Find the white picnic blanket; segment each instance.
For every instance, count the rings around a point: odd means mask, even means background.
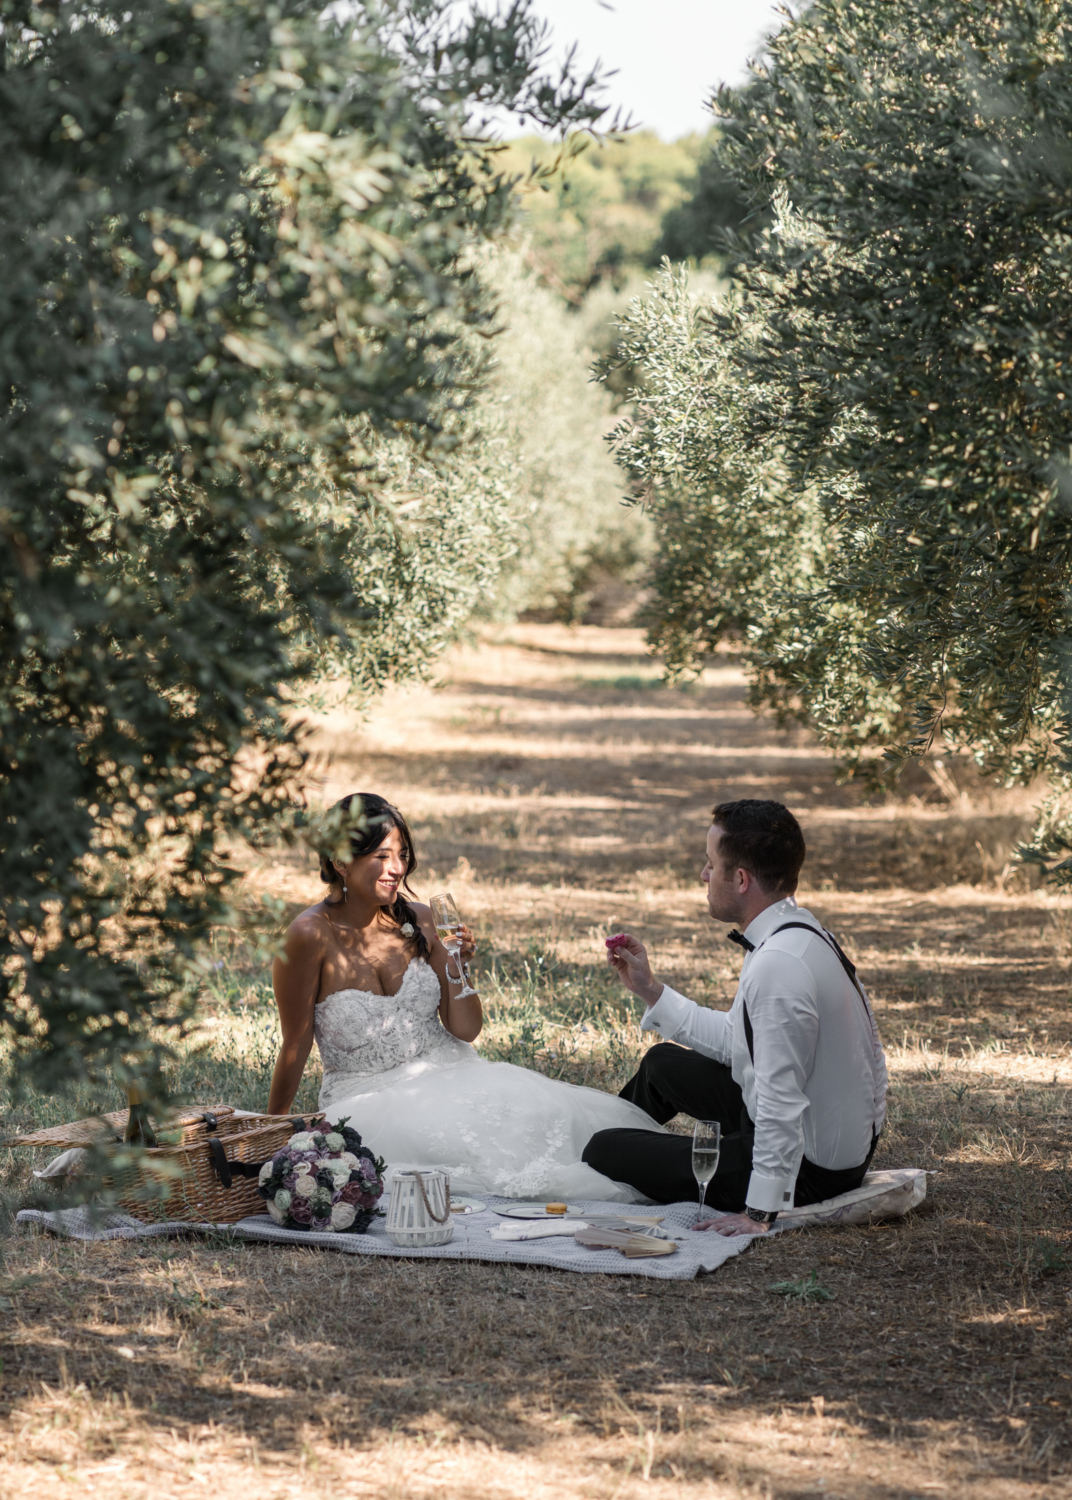
[[[384,1219],[377,1219],[366,1235],[317,1233],[281,1229],[266,1215],[249,1217],[233,1225],[194,1224],[175,1221],[147,1225],[125,1214],[86,1206],[56,1211],[22,1210],[16,1216],[17,1228],[42,1230],[84,1240],[140,1239],[217,1232],[242,1240],[318,1248],[352,1254],[419,1259],[471,1260],[545,1265],[564,1270],[684,1280],[715,1269],[765,1235],[728,1237],[690,1230],[698,1212],[695,1203],[636,1209],[632,1213],[663,1216],[662,1228],[676,1239],[677,1252],[656,1258],[628,1259],[618,1250],[592,1250],[579,1245],[555,1223],[556,1233],[541,1238],[505,1239],[492,1232],[519,1222],[494,1213],[494,1207],[508,1207],[511,1200],[488,1197],[486,1211],[455,1217],[455,1234],[448,1244],[420,1249],[397,1247],[387,1238]],[[918,1169],[868,1173],[861,1188],[830,1201],[781,1214],[775,1233],[810,1224],[858,1224],[902,1215],[925,1199],[926,1173]],[[626,1206],[587,1202],[576,1206],[603,1223],[610,1217],[631,1213]]]

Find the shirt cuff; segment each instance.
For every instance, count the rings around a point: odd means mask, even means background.
[[[746,1206],[764,1211],[782,1211],[792,1208],[794,1200],[795,1178],[781,1177],[771,1177],[752,1171],[745,1200]]]
[[[694,1002],[664,984],[660,997],[647,1011],[641,1022],[641,1031],[655,1031],[665,1038],[673,1038],[684,1026]]]

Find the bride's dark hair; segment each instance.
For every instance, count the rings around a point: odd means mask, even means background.
[[[398,927],[409,923],[413,929],[412,942],[420,956],[427,957],[429,952],[428,944],[408,897],[413,895],[408,879],[418,865],[411,834],[405,819],[399,810],[375,793],[353,793],[341,799],[332,810],[348,814],[361,813],[360,826],[351,829],[348,834],[352,859],[356,859],[374,852],[381,844],[392,826],[398,830],[402,839],[406,870],[394,902],[384,909]],[[328,885],[342,886],[343,880],[328,854],[320,853],[320,878]]]

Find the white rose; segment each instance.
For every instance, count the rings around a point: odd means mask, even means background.
[[[360,1167],[361,1161],[355,1154],[348,1151],[342,1151],[339,1155],[338,1160],[352,1170]]]
[[[267,1205],[268,1213],[277,1224],[282,1225],[286,1215],[284,1211],[279,1208],[273,1200],[268,1200]]]
[[[345,1147],[345,1140],[343,1136],[336,1132],[326,1135],[326,1144],[329,1150],[333,1152],[339,1152]]]
[[[315,1179],[310,1172],[306,1171],[298,1175],[293,1188],[294,1195],[305,1198],[311,1198],[317,1186]]]
[[[273,1165],[271,1159],[263,1164],[258,1176],[258,1182],[261,1187],[268,1181],[273,1172]]]
[[[285,1189],[279,1189],[269,1202],[284,1215],[289,1209],[291,1205],[292,1199],[290,1192]]]
[[[347,1185],[350,1179],[350,1168],[344,1167],[341,1170],[332,1168],[332,1173],[334,1189],[337,1192]]]
[[[308,1132],[298,1132],[291,1137],[287,1143],[289,1148],[296,1151],[305,1151],[311,1149],[314,1143],[312,1133]]]
[[[356,1219],[356,1209],[351,1203],[338,1203],[331,1210],[331,1226],[332,1230],[340,1231],[348,1229]]]

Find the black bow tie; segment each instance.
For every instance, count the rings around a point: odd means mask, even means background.
[[[742,933],[734,928],[727,935],[727,940],[739,946],[747,952],[754,951],[755,945]]]

